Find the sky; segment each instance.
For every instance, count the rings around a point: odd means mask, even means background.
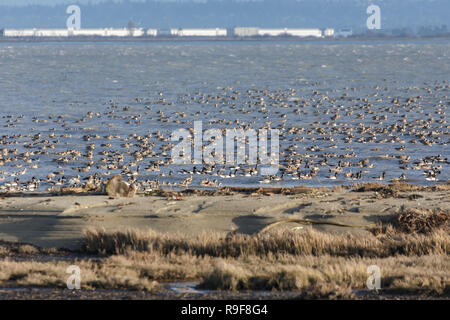
[[[0,0],[0,5],[15,6],[37,5],[49,5],[70,4],[76,3],[83,4],[95,3],[104,2],[108,2],[108,0],[4,0]]]
[[[125,27],[131,19],[137,27],[160,28],[191,28],[249,26],[272,28],[286,27],[291,28],[342,28],[365,29],[368,16],[365,9],[371,4],[379,5],[381,9],[382,28],[387,29],[419,28],[425,26],[440,27],[447,24],[450,31],[450,0],[0,0],[0,28],[66,28],[66,7],[71,4],[77,4],[81,6],[82,28],[115,27]]]
[[[65,4],[69,5],[70,4],[92,4],[109,2],[113,3],[114,2],[121,2],[124,0],[0,0],[0,5],[13,6],[39,5],[44,5],[51,6]],[[137,3],[141,2],[145,2],[147,0],[130,0],[128,1]],[[169,0],[160,0],[163,1],[171,1]]]

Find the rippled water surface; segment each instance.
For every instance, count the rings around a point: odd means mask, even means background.
[[[261,128],[269,125],[280,130],[280,180],[269,183],[275,186],[350,184],[359,177],[355,174],[361,170],[361,181],[373,181],[385,171],[385,181],[405,175],[408,182],[422,184],[436,183],[425,177],[436,177],[440,182],[450,179],[447,160],[450,156],[448,117],[450,73],[450,41],[406,41],[402,42],[183,42],[134,43],[0,44],[0,118],[1,134],[0,185],[4,188],[17,178],[24,183],[34,177],[44,180],[51,174],[50,181],[42,181],[41,186],[67,185],[70,178],[79,175],[84,178],[97,173],[104,179],[113,174],[139,172],[134,177],[141,182],[158,180],[161,185],[174,186],[190,175],[181,173],[181,169],[192,170],[193,165],[177,166],[170,163],[170,133],[177,128],[193,128],[193,120],[203,120],[203,128]],[[205,178],[226,185],[241,185],[254,186],[263,184],[264,176],[244,176],[251,165],[243,165],[236,171],[228,166],[218,165],[208,174],[194,175],[192,185],[200,185]],[[334,179],[330,179],[340,161],[345,163]],[[314,169],[318,175],[309,178]],[[204,165],[195,165],[200,171]]]

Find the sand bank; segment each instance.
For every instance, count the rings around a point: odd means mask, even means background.
[[[17,196],[0,196],[0,240],[27,243],[46,248],[54,247],[59,248],[77,249],[82,245],[83,233],[87,228],[103,228],[107,231],[134,229],[151,230],[170,233],[197,234],[203,231],[219,232],[225,234],[236,232],[247,234],[257,233],[272,223],[286,219],[305,219],[343,224],[356,227],[344,227],[331,224],[314,224],[313,227],[325,232],[335,232],[368,233],[367,228],[361,228],[357,226],[367,226],[383,220],[405,208],[414,208],[450,210],[450,196],[447,190],[438,191],[400,192],[394,197],[385,198],[374,192],[320,192],[288,195],[280,194],[267,195],[242,193],[230,195],[201,196],[197,195],[185,195],[181,197],[163,196],[140,196],[114,199],[101,195],[79,195],[51,196],[43,194],[32,194]],[[298,228],[303,226],[297,223],[289,223],[278,226],[285,228]]]

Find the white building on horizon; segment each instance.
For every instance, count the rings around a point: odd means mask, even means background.
[[[127,29],[129,28],[101,28],[79,29],[35,29],[4,29],[3,36],[8,37],[70,37],[74,36],[95,37],[124,37],[131,36],[135,37],[144,36],[146,32],[141,28]]]
[[[321,38],[323,35],[321,30],[317,28],[268,28],[246,27],[235,27],[234,30],[234,35],[240,37],[258,36],[263,37],[278,37],[283,36],[306,37],[312,37]]]
[[[255,27],[237,27],[233,29],[235,37],[236,36],[242,37],[253,36],[258,36],[258,34],[259,28]]]
[[[328,28],[324,30],[324,36],[327,37],[333,37],[335,34],[335,30],[332,28]]]
[[[235,27],[229,34],[226,28],[201,28],[197,29],[191,28],[174,28],[166,30],[135,28],[101,28],[75,29],[53,29],[45,28],[39,29],[35,28],[31,29],[3,29],[3,37],[99,37],[140,37],[147,36],[154,37],[162,35],[181,37],[224,37],[228,36],[247,37],[296,37],[305,38],[312,37],[317,38],[339,36],[348,36],[352,34],[351,29],[350,31],[343,29],[336,33],[331,27],[323,30],[316,28],[269,28],[247,27]]]
[[[299,37],[314,37],[318,38],[322,37],[322,31],[319,29],[314,28],[306,29],[296,29],[286,28],[286,35],[294,36]]]
[[[147,29],[145,33],[148,36],[154,36],[154,37],[158,35],[158,30],[156,29]]]
[[[258,35],[261,36],[281,36],[286,35],[286,29],[258,29]]]
[[[198,37],[205,36],[215,37],[218,36],[227,36],[227,29],[221,28],[207,28],[203,29],[171,29],[171,35],[174,36],[188,37],[191,36],[200,36]]]

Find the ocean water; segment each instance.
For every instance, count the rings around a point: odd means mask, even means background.
[[[170,134],[178,128],[193,128],[193,122],[202,120],[204,129],[246,128],[259,129],[266,125],[280,130],[280,164],[286,169],[290,153],[291,164],[303,158],[299,173],[308,174],[313,166],[319,168],[317,176],[306,180],[294,180],[288,173],[279,181],[270,182],[270,186],[323,185],[354,184],[344,173],[362,171],[362,181],[370,181],[386,172],[385,182],[404,173],[408,182],[419,184],[432,184],[437,182],[425,180],[424,172],[436,167],[439,182],[450,179],[448,167],[450,159],[448,114],[450,83],[450,40],[408,41],[332,42],[164,42],[128,43],[0,43],[0,149],[7,149],[0,160],[0,186],[19,178],[23,182],[35,177],[44,180],[49,173],[65,171],[53,180],[64,176],[67,180],[78,175],[85,178],[97,172],[105,178],[123,170],[98,168],[99,164],[108,165],[120,154],[124,154],[123,164],[134,170],[132,163],[138,150],[142,150],[141,140],[134,139],[124,140],[134,134],[147,138],[152,151],[136,164],[140,167],[138,181],[158,179],[161,184],[180,182],[190,175],[179,174],[180,169],[192,170],[194,165],[170,165]],[[262,176],[244,177],[238,169],[237,176],[228,178],[211,175],[194,175],[193,185],[199,185],[202,179],[216,179],[224,185],[262,186]],[[334,180],[328,179],[339,160],[349,162]],[[419,170],[416,164],[425,158],[439,156],[441,161],[427,161]],[[160,171],[147,171],[143,169],[161,160]],[[225,176],[233,172],[232,166],[217,165]],[[401,169],[400,156],[409,156],[408,169]],[[79,150],[81,155],[72,157],[64,153],[69,150]],[[357,163],[365,159],[374,166],[361,167]],[[89,172],[78,172],[77,168],[86,167],[90,163]],[[92,158],[84,157],[93,143]],[[60,157],[68,158],[67,162],[55,162]],[[24,157],[26,151],[33,153]]]

